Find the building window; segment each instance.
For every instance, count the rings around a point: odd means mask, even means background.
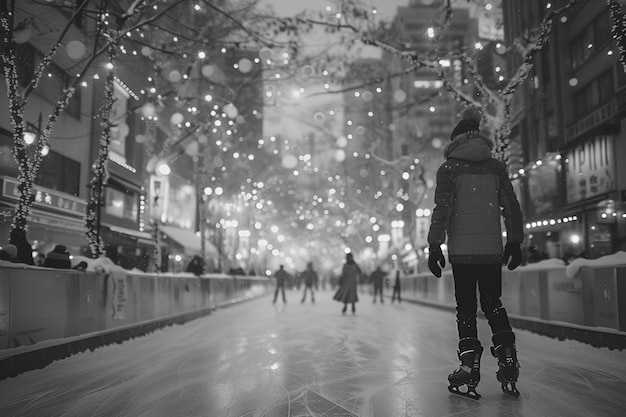
[[[575,69],[585,62],[594,52],[600,50],[606,43],[610,42],[612,38],[611,31],[612,24],[608,12],[606,10],[601,14],[577,36],[573,40],[570,44],[571,69]]]
[[[615,92],[612,69],[603,73],[597,78],[582,88],[574,95],[575,107],[575,113],[576,117],[584,116],[599,106],[611,100]]]
[[[105,199],[105,213],[118,218],[134,221],[138,221],[138,197],[136,193],[128,193],[120,188],[118,188],[116,183],[109,182],[106,188]]]
[[[613,75],[612,70],[609,70],[600,75],[597,80],[599,97],[599,103],[602,104],[609,101],[613,96],[615,91],[613,79]]]
[[[76,196],[79,196],[80,182],[80,170],[81,164],[54,151],[50,151],[42,160],[35,184],[48,188]]]
[[[51,63],[43,73],[38,86],[34,92],[55,106],[61,97],[63,90],[70,84],[71,79],[67,73],[61,69],[58,65]],[[80,120],[81,89],[77,86],[73,95],[64,111],[66,113]]]

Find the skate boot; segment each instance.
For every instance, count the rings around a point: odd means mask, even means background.
[[[492,339],[494,345],[491,349],[491,353],[498,360],[498,370],[496,373],[497,379],[501,384],[502,391],[507,394],[518,398],[520,394],[516,387],[519,374],[520,365],[517,359],[517,354],[515,344],[515,337],[513,331],[504,331],[495,334]]]
[[[464,338],[459,343],[458,355],[460,362],[460,367],[448,376],[449,385],[448,390],[452,393],[477,400],[481,397],[476,391],[476,387],[480,380],[480,362],[483,349],[478,339],[472,338]],[[460,389],[463,385],[467,388],[464,390]]]

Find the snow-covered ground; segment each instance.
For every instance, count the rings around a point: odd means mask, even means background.
[[[454,313],[408,303],[373,304],[370,297],[362,294],[355,314],[341,315],[341,305],[333,301],[331,292],[317,293],[316,304],[300,304],[301,292],[290,291],[287,305],[273,305],[267,296],[219,310],[208,316],[179,326],[169,327],[119,345],[111,345],[55,362],[44,369],[30,372],[0,382],[0,416],[68,416],[223,417],[260,416],[382,416],[386,417],[489,416],[602,417],[623,416],[626,409],[626,351],[613,351],[572,341],[558,341],[524,331],[517,331],[519,355],[522,367],[518,388],[522,394],[518,400],[503,394],[495,377],[496,363],[486,349],[482,359],[483,371],[478,391],[483,397],[478,401],[455,396],[447,391],[447,375],[458,365]],[[489,347],[490,334],[486,321],[479,320],[480,339]]]

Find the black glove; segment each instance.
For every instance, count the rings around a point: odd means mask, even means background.
[[[508,264],[508,269],[513,270],[520,266],[522,262],[522,254],[521,247],[519,243],[514,243],[508,242],[510,243],[506,243],[504,252],[503,257],[503,264],[506,265]]]
[[[428,264],[429,268],[433,275],[440,279],[442,271],[445,266],[445,258],[439,245],[431,245],[429,249]]]

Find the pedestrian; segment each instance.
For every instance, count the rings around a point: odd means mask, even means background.
[[[315,303],[314,294],[314,286],[317,284],[318,278],[317,272],[313,268],[313,262],[308,262],[305,270],[302,274],[303,280],[305,286],[301,303],[304,303],[306,299],[307,290],[310,290],[312,303]]]
[[[10,238],[9,240],[11,244],[15,245],[18,251],[17,256],[17,263],[23,263],[29,265],[34,265],[34,262],[32,254],[33,249],[31,244],[28,241],[26,235],[26,231],[22,229],[15,228],[10,231]]]
[[[284,304],[288,304],[287,303],[285,292],[285,281],[289,279],[289,274],[284,269],[284,265],[281,264],[278,271],[274,272],[274,277],[276,280],[276,287],[274,296],[273,303],[276,303],[279,291],[282,291],[282,297]]]
[[[354,260],[352,253],[346,253],[346,261],[342,268],[342,272],[339,278],[339,288],[335,294],[333,299],[345,304],[341,312],[345,315],[348,303],[352,305],[352,313],[356,314],[355,304],[358,300],[357,287],[361,274],[361,270]]]
[[[47,253],[44,262],[42,266],[48,268],[71,269],[71,265],[70,254],[67,249],[64,245],[56,245],[53,250]]]
[[[383,296],[383,280],[386,275],[386,273],[382,270],[380,266],[377,267],[372,273],[369,278],[370,281],[373,285],[374,292],[374,296],[373,303],[376,303],[377,294],[379,296],[381,304],[384,303]]]
[[[394,284],[393,288],[392,299],[392,303],[396,300],[396,298],[399,303],[401,302],[401,290],[400,275],[400,271],[398,268],[396,271]]]
[[[7,261],[12,263],[16,263],[17,261],[17,255],[18,251],[16,246],[12,244],[7,244],[0,249],[0,260]]]
[[[522,262],[521,244],[524,238],[521,209],[504,164],[492,157],[493,142],[480,132],[480,111],[475,107],[469,107],[462,112],[462,118],[452,132],[451,137],[452,142],[445,148],[444,154],[446,161],[439,167],[436,178],[435,203],[428,236],[429,250],[428,264],[432,274],[439,278],[446,261],[441,248],[447,237],[448,257],[452,266],[457,312],[456,317],[459,340],[458,351],[460,367],[448,376],[450,392],[476,399],[481,398],[475,389],[480,379],[480,360],[483,349],[478,338],[476,322],[477,309],[476,290],[478,285],[481,307],[491,328],[493,346],[491,350],[498,363],[497,378],[506,394],[520,396],[515,386],[518,379],[519,371],[515,339],[507,313],[500,300],[502,288],[502,264],[508,265],[509,271],[517,268]],[[503,251],[501,224],[501,214],[504,218],[507,241]],[[464,385],[468,388],[464,392],[458,388]]]
[[[197,254],[192,257],[186,269],[186,272],[190,272],[199,277],[200,276],[204,274],[206,267],[205,263],[203,259],[200,255]]]

